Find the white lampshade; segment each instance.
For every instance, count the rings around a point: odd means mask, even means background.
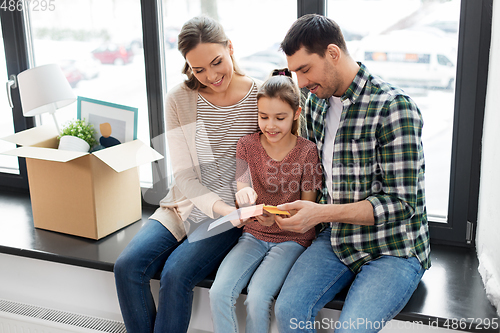
[[[23,71],[17,77],[21,102],[24,116],[33,116],[44,113],[54,113],[55,110],[70,104],[76,101],[76,97],[71,87],[59,65],[55,64],[50,64],[37,67]]]

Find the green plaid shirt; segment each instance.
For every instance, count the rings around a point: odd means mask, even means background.
[[[360,68],[352,83],[341,99],[343,106],[339,127],[334,141],[332,189],[332,199],[334,204],[344,204],[367,200],[372,204],[375,221],[374,226],[361,226],[330,221],[332,226],[331,242],[333,250],[342,262],[355,272],[365,263],[382,255],[405,257],[416,256],[426,270],[430,265],[430,249],[424,187],[424,157],[421,139],[423,121],[418,107],[403,91],[392,86],[369,73],[364,65],[360,64]],[[302,129],[302,135],[317,144],[320,159],[325,136],[324,122],[329,106],[327,100],[321,99],[310,93],[305,103],[304,112],[305,125]],[[324,182],[319,198],[320,203],[327,203],[328,190]]]

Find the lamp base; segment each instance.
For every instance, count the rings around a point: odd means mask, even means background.
[[[84,140],[80,138],[73,136],[69,135],[65,135],[60,138],[58,149],[63,150],[75,151],[84,152],[88,152],[90,148],[89,144]]]

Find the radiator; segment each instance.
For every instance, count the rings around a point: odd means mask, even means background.
[[[121,333],[126,333],[125,325],[121,322],[88,316],[56,310],[4,300],[0,300],[0,333],[77,333],[94,333],[98,332]]]

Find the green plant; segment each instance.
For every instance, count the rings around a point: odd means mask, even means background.
[[[78,119],[70,121],[66,124],[64,126],[58,138],[59,140],[62,136],[69,135],[74,136],[80,138],[84,140],[88,143],[91,148],[96,144],[97,144],[97,140],[95,139],[96,131],[93,125],[87,123],[84,119],[80,120]]]

